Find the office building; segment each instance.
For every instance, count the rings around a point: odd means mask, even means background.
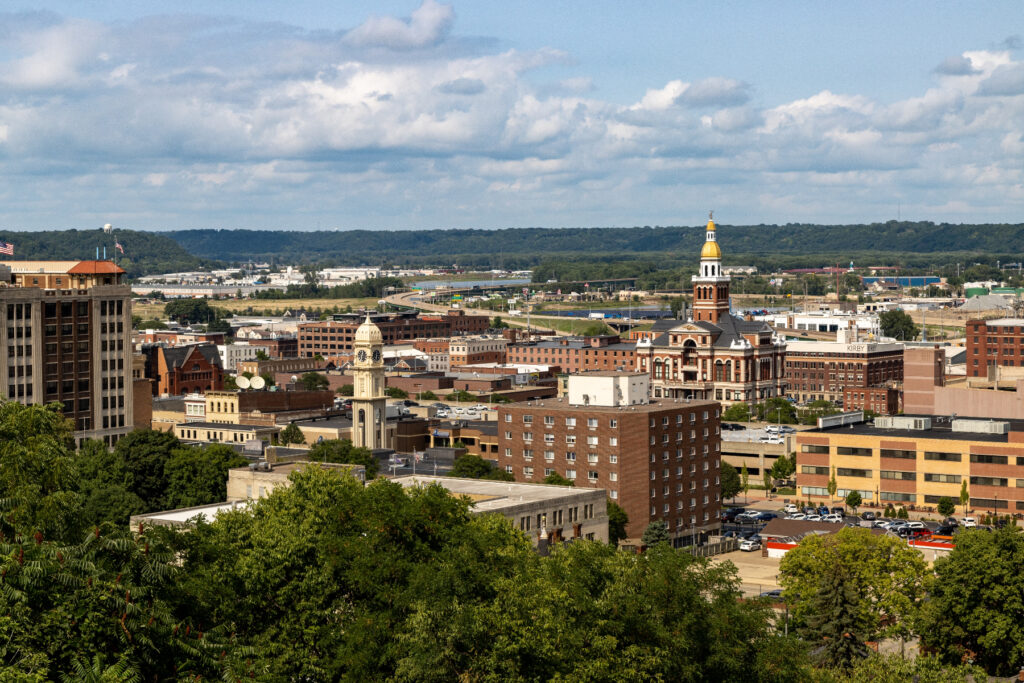
[[[62,402],[64,415],[73,422],[76,439],[95,438],[111,444],[133,429],[134,411],[132,365],[130,288],[121,282],[125,271],[110,261],[10,261],[0,264],[0,332],[4,337],[0,345],[8,370],[5,397],[25,404]]]
[[[802,403],[824,400],[843,405],[845,392],[848,388],[859,390],[874,387],[897,387],[903,383],[903,345],[898,343],[789,341],[786,348],[785,367],[785,378],[788,395]]]

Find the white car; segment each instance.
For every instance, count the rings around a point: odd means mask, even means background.
[[[823,516],[820,521],[824,522],[835,523],[843,523],[843,516],[837,513],[833,513]]]
[[[820,521],[822,520],[821,516],[816,514],[812,514],[805,517],[805,521]]]
[[[793,503],[789,503],[784,506],[783,511],[788,514],[793,514],[798,512],[799,508]]]
[[[919,521],[915,520],[913,521],[909,521],[905,526],[912,529],[921,529],[925,528],[924,522]]]
[[[787,519],[796,520],[805,520],[807,516],[802,513],[794,513],[787,516]]]
[[[779,436],[767,435],[760,438],[759,441],[760,443],[771,444],[784,444],[784,439]]]
[[[962,527],[969,528],[973,528],[977,527],[977,523],[975,518],[971,517],[963,517],[960,523]]]
[[[745,539],[740,542],[739,549],[742,551],[752,551],[759,550],[761,546],[760,542],[755,540]]]
[[[765,432],[769,434],[778,434],[780,431],[780,427],[775,425],[769,425],[765,427]]]

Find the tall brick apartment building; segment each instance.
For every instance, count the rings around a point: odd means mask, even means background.
[[[0,267],[0,332],[0,353],[8,370],[4,397],[24,404],[59,402],[63,404],[63,413],[74,425],[76,439],[95,438],[110,444],[133,429],[133,397],[130,288],[121,282],[125,271],[110,261],[7,261]]]
[[[370,319],[380,329],[385,346],[422,338],[439,337],[449,337],[462,334],[478,334],[487,330],[490,319],[482,315],[468,315],[462,310],[452,310],[443,315],[421,315],[417,312],[406,312],[394,314],[371,314]],[[366,317],[361,314],[334,315],[333,320],[302,323],[297,326],[298,356],[303,357],[347,355],[352,351],[355,332]]]
[[[708,533],[720,528],[720,404],[712,401],[687,401],[680,398],[649,402],[649,377],[644,373],[593,372],[570,378],[567,397],[499,406],[498,413],[498,464],[522,482],[540,482],[552,472],[575,481],[575,486],[606,489],[608,497],[624,508],[629,517],[628,536],[639,537],[651,521],[665,521],[675,545],[688,545],[696,535]]]
[[[1024,367],[1024,318],[1002,318],[989,320],[967,320],[966,325],[966,371],[968,377],[988,377],[988,367]]]

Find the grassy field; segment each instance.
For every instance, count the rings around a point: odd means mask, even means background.
[[[239,315],[267,315],[276,310],[294,309],[323,310],[336,307],[342,309],[350,305],[354,311],[364,307],[373,307],[377,306],[378,298],[323,299],[285,299],[275,300],[233,299],[214,301],[209,302],[211,306]],[[163,303],[143,304],[135,303],[133,307],[133,315],[139,316],[144,320],[163,319]]]

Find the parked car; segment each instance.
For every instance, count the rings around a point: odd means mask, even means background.
[[[759,511],[754,510],[750,510],[737,515],[734,521],[742,523],[755,521],[760,513]]]
[[[798,512],[798,508],[794,503],[789,503],[784,506],[783,511],[788,514],[793,514]]]
[[[780,436],[768,434],[759,438],[759,443],[772,444],[784,444],[784,439]]]
[[[840,506],[836,506],[831,508],[831,513],[836,514],[845,515],[845,508],[844,508]]]
[[[861,519],[868,521],[873,521],[878,518],[875,512],[868,511],[861,514]]]
[[[835,513],[830,513],[832,514],[825,515],[821,517],[821,521],[825,522],[834,523],[843,523],[843,516]]]
[[[787,516],[787,519],[796,520],[806,520],[807,515],[800,513],[794,513]]]
[[[807,521],[821,521],[821,516],[816,514],[811,514],[813,515],[808,515],[804,518],[806,522]]]
[[[761,545],[759,540],[745,539],[740,542],[739,549],[742,551],[753,551],[760,550]]]
[[[932,532],[934,536],[953,536],[960,528],[958,524],[942,524]]]
[[[729,508],[722,512],[722,517],[723,521],[735,521],[736,517],[746,512],[746,510],[742,508]]]
[[[778,514],[773,512],[761,512],[755,517],[755,521],[763,522],[767,522],[778,517]]]
[[[818,511],[815,507],[808,506],[804,506],[801,510],[801,512],[805,514],[805,515],[814,514]]]
[[[968,528],[974,528],[978,526],[975,517],[963,517],[960,523],[963,527]]]
[[[765,427],[765,432],[769,434],[780,434],[780,427],[777,425],[770,424]]]
[[[445,409],[440,409],[436,411],[435,416],[437,418],[444,419],[449,417],[449,412]]]
[[[794,433],[797,431],[793,427],[786,425],[781,425],[779,428],[779,433],[785,434],[788,433]]]
[[[922,529],[926,528],[925,524],[921,521],[916,520],[912,520],[907,522],[905,526],[914,529]]]
[[[817,514],[824,516],[830,513],[830,511],[828,507],[824,505],[820,505],[816,510]]]
[[[772,589],[774,590],[766,591],[761,593],[760,597],[768,598],[774,601],[781,601],[782,597],[782,589]]]

